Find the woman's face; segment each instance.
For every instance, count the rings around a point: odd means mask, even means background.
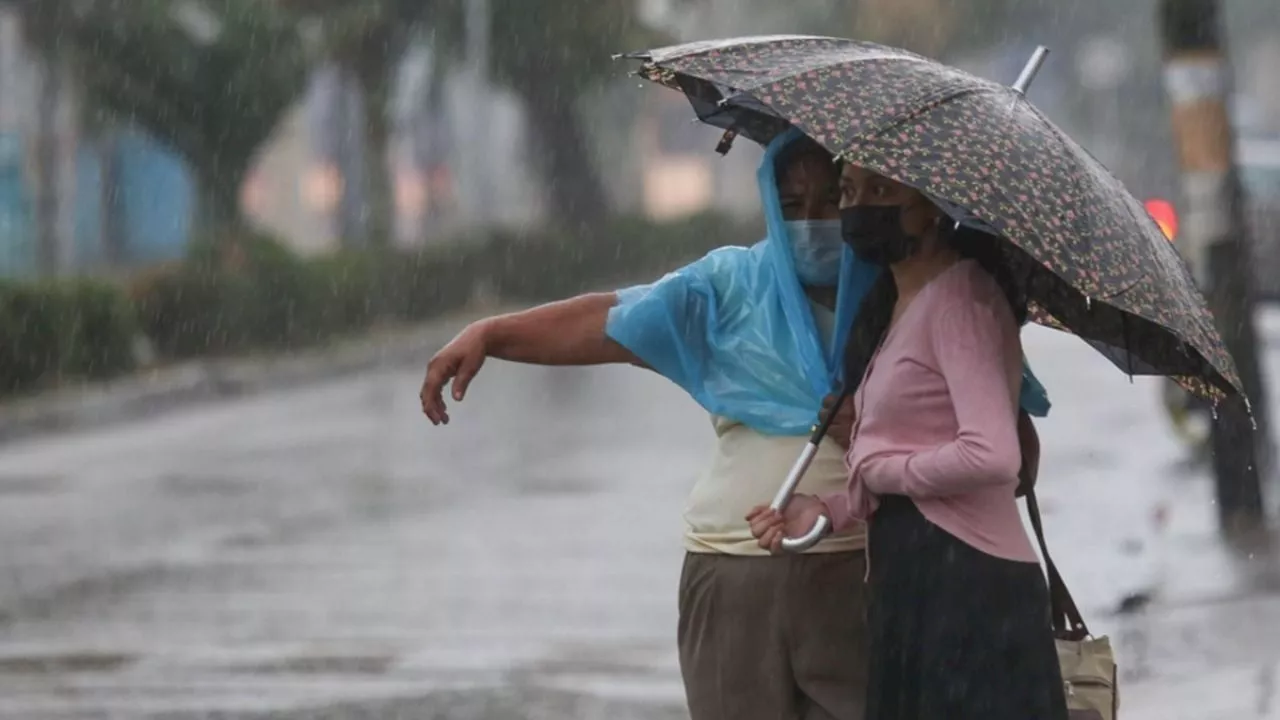
[[[839,180],[840,208],[859,206],[897,206],[901,208],[901,227],[908,235],[919,238],[927,236],[932,228],[936,227],[940,212],[925,196],[915,189],[865,169],[845,163]]]

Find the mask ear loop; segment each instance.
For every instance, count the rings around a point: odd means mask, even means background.
[[[953,236],[961,229],[962,225],[961,221],[950,218],[946,213],[940,213],[935,219],[935,225],[937,226],[939,239],[948,240]],[[951,223],[949,227],[944,226],[944,219],[951,220]]]

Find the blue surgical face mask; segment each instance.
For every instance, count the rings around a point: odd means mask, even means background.
[[[790,242],[796,272],[802,283],[809,286],[822,287],[835,286],[838,282],[843,244],[840,220],[796,220],[785,223]]]

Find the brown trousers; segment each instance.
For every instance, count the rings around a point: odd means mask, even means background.
[[[863,720],[867,678],[866,565],[863,551],[775,557],[745,557],[703,553],[687,553],[680,582],[678,641],[681,669],[692,720]]]

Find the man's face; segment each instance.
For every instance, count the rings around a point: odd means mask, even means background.
[[[814,155],[800,156],[782,171],[778,180],[779,199],[784,220],[833,220],[839,218],[839,203],[838,180],[833,163],[829,160]]]

